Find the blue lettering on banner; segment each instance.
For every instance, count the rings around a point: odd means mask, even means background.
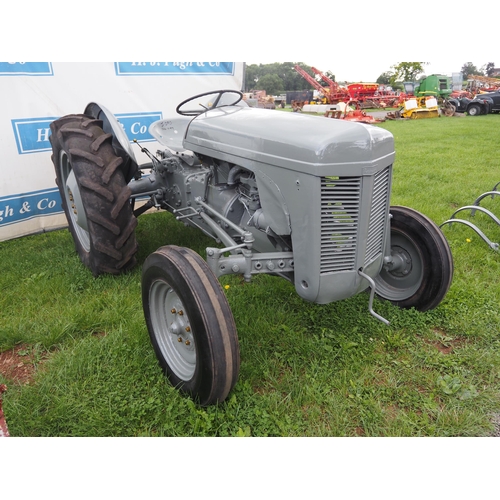
[[[54,76],[52,65],[50,62],[0,62],[0,76]]]
[[[149,126],[154,122],[162,119],[162,112],[152,112],[150,113],[124,113],[115,115],[125,132],[131,142],[135,139],[139,142],[146,142],[155,140],[153,136],[149,132]]]
[[[19,154],[24,154],[48,151],[51,151],[51,145],[49,139],[50,133],[50,123],[58,118],[52,117],[48,117],[46,118],[15,119],[11,120]]]
[[[234,75],[235,62],[115,62],[115,71],[118,76],[145,75],[205,75]]]
[[[50,189],[21,194],[0,198],[0,227],[20,222],[34,218],[55,214],[63,212],[61,199],[58,188]]]
[[[43,118],[37,118],[15,119],[11,120],[19,155],[32,153],[47,152],[52,150],[49,138],[51,134],[50,127],[50,123],[58,118],[56,117],[47,117]],[[149,133],[149,126],[154,122],[162,119],[162,112],[151,112],[149,113],[124,113],[115,115],[125,131],[127,136],[131,142],[135,139],[139,142],[155,141],[155,139]]]

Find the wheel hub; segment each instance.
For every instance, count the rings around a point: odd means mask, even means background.
[[[385,269],[394,276],[401,277],[405,277],[411,272],[412,268],[412,259],[409,253],[403,248],[399,246],[393,246],[391,249],[391,260],[384,265]]]
[[[60,160],[61,177],[64,184],[64,195],[66,200],[68,221],[73,226],[75,235],[85,252],[90,252],[90,236],[88,230],[88,224],[78,184],[68,156],[62,150]]]
[[[153,284],[150,294],[152,318],[154,325],[154,331],[158,345],[173,372],[182,380],[187,381],[193,377],[196,367],[196,345],[189,319],[181,300],[175,291],[165,281],[159,280]]]
[[[182,309],[178,311],[175,308],[170,310],[170,325],[169,330],[173,338],[175,338],[179,345],[177,350],[186,349],[190,352],[194,350],[194,343],[189,322]]]
[[[86,231],[88,231],[87,221],[83,207],[83,203],[81,198],[80,193],[73,170],[72,169],[66,180],[66,186],[67,192],[68,204],[74,216],[74,220],[79,227]]]

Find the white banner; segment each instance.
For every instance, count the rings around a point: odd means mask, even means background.
[[[59,117],[69,114],[82,114],[88,102],[96,102],[104,106],[118,118],[131,141],[156,142],[147,130],[154,121],[175,115],[175,108],[182,101],[195,94],[220,89],[243,90],[244,63],[230,62],[126,62],[102,63],[0,62],[0,143],[1,165],[0,202],[0,241],[67,226],[55,180],[54,168],[51,160],[50,123]],[[138,163],[148,163],[147,158],[138,148],[134,150]],[[153,153],[162,147],[156,143],[147,146]]]

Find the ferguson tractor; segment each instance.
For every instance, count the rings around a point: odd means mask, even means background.
[[[138,166],[130,141],[111,112],[97,103],[89,103],[83,114],[67,115],[51,123],[51,140],[57,185],[79,257],[94,275],[125,272],[135,265],[137,217],[151,207],[167,210],[184,223],[197,228],[217,242],[206,250],[206,260],[189,248],[165,245],[147,257],[142,268],[142,300],[146,324],[156,356],[169,381],[204,406],[224,401],[237,381],[240,361],[237,332],[232,313],[218,277],[237,273],[249,282],[255,274],[266,273],[288,279],[302,299],[323,305],[369,290],[368,311],[381,321],[389,323],[372,309],[375,295],[400,307],[426,311],[439,305],[450,287],[454,265],[447,241],[435,223],[410,207],[390,206],[392,168],[395,156],[393,135],[381,128],[365,124],[247,107],[239,91],[220,90],[191,97],[177,106],[178,116],[153,123],[149,130],[164,149],[153,154],[143,149],[151,161]],[[145,205],[135,209],[135,199],[149,199]]]

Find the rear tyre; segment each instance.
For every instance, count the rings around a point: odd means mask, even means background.
[[[453,260],[448,243],[438,226],[431,220],[415,210],[405,207],[394,206],[389,209],[392,216],[390,229],[392,262],[385,265],[376,279],[376,294],[383,299],[387,300],[402,308],[409,308],[413,307],[420,311],[425,311],[435,308],[445,296],[452,282],[453,270]]]
[[[56,183],[59,187],[62,203],[75,244],[76,250],[83,264],[96,276],[103,273],[118,274],[127,270],[134,266],[136,261],[137,244],[134,231],[137,225],[130,202],[130,190],[126,183],[122,169],[123,160],[115,154],[112,144],[112,135],[104,133],[101,127],[103,122],[84,115],[68,115],[51,123],[52,134],[50,138],[53,152],[52,159],[56,174]]]
[[[145,318],[151,341],[160,365],[172,385],[190,396],[201,405],[205,406],[224,401],[236,383],[240,366],[239,347],[235,323],[226,297],[218,281],[204,260],[191,249],[173,246],[164,246],[149,256],[144,263],[142,277],[142,300]]]

